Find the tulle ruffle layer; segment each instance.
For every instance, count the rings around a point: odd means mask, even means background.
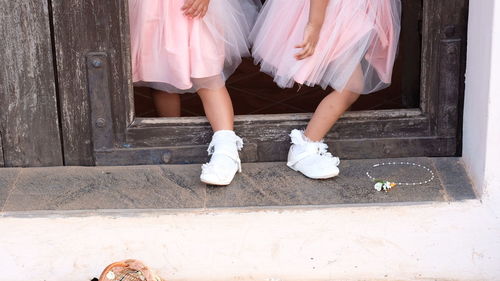
[[[311,57],[301,61],[296,60],[294,56],[299,50],[294,47],[303,41],[304,33],[309,18],[310,0],[268,0],[265,4],[250,37],[253,44],[253,54],[255,61],[261,65],[261,70],[273,76],[276,83],[282,87],[291,87],[296,83],[312,86],[320,85],[324,88],[330,86],[339,91],[348,90],[363,94],[371,93],[387,87],[391,81],[392,71],[397,51],[401,24],[401,5],[400,0],[330,0],[320,38],[315,54]]]
[[[241,58],[249,55],[249,34],[256,19],[260,3],[256,0],[211,0],[207,15],[202,19],[190,19],[184,16],[181,8],[186,0],[129,0],[131,39],[131,48],[133,79],[135,85],[148,87],[173,93],[194,92],[202,88],[218,89],[224,86],[226,80],[236,69],[241,62]]]

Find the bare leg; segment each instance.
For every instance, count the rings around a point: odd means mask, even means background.
[[[322,100],[309,123],[304,135],[313,141],[319,141],[323,139],[337,121],[354,102],[359,98],[359,94],[354,93],[349,91],[339,92],[334,91]]]
[[[359,94],[348,90],[345,90],[341,92],[334,91],[324,98],[316,110],[306,129],[305,134],[306,137],[313,141],[318,141],[322,140],[338,120],[360,96]],[[363,80],[361,67],[358,67],[355,71],[351,79],[347,88],[352,89],[358,89],[357,92],[361,92]]]
[[[222,130],[234,130],[234,112],[232,102],[226,87],[223,87],[217,90],[205,89],[200,89],[198,93],[203,103],[205,113],[211,125],[214,132]]]
[[[205,113],[211,125],[214,132],[210,146],[212,155],[209,163],[202,166],[202,173],[200,177],[201,181],[208,184],[221,186],[230,184],[237,172],[241,170],[241,163],[238,152],[243,144],[241,139],[233,132],[234,124],[234,111],[230,97],[226,87],[215,90],[205,89],[200,89],[198,93],[203,103]]]
[[[160,117],[181,117],[181,102],[180,95],[178,94],[169,93],[161,91],[154,91],[153,96],[155,107],[157,112]]]

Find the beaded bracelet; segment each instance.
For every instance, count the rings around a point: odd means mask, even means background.
[[[409,162],[387,162],[383,163],[379,163],[372,166],[372,169],[381,166],[398,165],[415,166],[426,170],[431,175],[427,180],[418,182],[393,182],[385,180],[376,179],[376,178],[370,175],[370,171],[367,171],[366,174],[370,180],[375,182],[374,188],[378,191],[387,191],[394,187],[398,185],[410,186],[423,185],[428,183],[434,180],[435,176],[434,172],[429,168],[423,165],[415,163]]]

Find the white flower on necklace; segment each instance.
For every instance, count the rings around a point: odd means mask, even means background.
[[[374,188],[378,191],[382,191],[388,192],[391,188],[396,186],[396,183],[395,183],[388,181],[377,181],[374,186]]]

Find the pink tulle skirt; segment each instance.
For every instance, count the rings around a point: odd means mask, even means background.
[[[325,88],[329,86],[339,91],[348,90],[358,93],[365,94],[377,91],[390,85],[393,67],[397,51],[401,24],[401,0],[330,0],[327,9],[326,16],[316,51],[313,56],[301,61],[295,60],[294,55],[300,51],[294,47],[303,41],[304,31],[309,19],[310,0],[268,0],[264,5],[250,36],[253,43],[253,53],[256,63],[260,63],[262,71],[274,76],[275,82],[282,87],[292,87],[296,83],[311,86],[319,85]]]
[[[260,3],[256,0],[212,0],[206,16],[202,19],[190,19],[184,16],[181,8],[186,0],[129,0],[132,68],[134,85],[150,87],[159,90],[176,93],[194,92],[201,88],[217,89],[223,87],[227,78],[232,74],[241,62],[241,58],[249,55],[249,34],[256,19]]]

